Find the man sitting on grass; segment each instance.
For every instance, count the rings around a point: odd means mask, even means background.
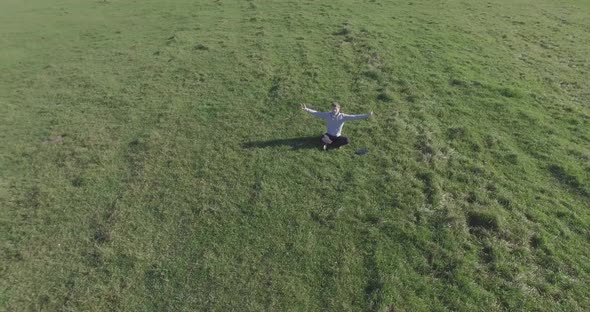
[[[341,136],[341,132],[345,121],[359,120],[367,118],[373,115],[373,111],[367,114],[357,115],[349,115],[341,113],[339,103],[334,102],[331,107],[331,112],[320,112],[307,108],[305,104],[302,104],[302,109],[307,112],[315,116],[327,120],[326,133],[321,138],[324,151],[328,148],[339,148],[349,143],[348,137]]]

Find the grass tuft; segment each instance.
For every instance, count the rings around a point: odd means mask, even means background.
[[[386,89],[382,89],[379,93],[377,97],[378,100],[384,102],[389,102],[393,101],[393,95],[390,91]]]
[[[522,92],[518,90],[509,88],[500,88],[499,91],[500,94],[505,97],[512,98],[519,98],[523,96]]]
[[[580,179],[576,176],[568,173],[562,166],[555,164],[551,164],[548,168],[549,171],[555,179],[556,179],[561,183],[575,192],[583,196],[590,197],[590,193],[586,188],[580,181]]]
[[[467,222],[469,227],[474,228],[480,228],[488,230],[496,231],[500,229],[499,221],[497,215],[493,213],[489,212],[475,211],[470,211],[467,215]]]

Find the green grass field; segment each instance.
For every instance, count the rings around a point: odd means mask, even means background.
[[[4,0],[0,6],[0,311],[588,311],[590,300],[590,2],[583,0],[396,1],[376,0],[271,0],[78,1]],[[347,123],[343,130],[352,143],[340,150],[321,151],[318,139],[325,129],[322,121],[298,109],[302,102],[325,112],[332,101],[340,101],[346,114],[375,113],[371,119]],[[355,156],[355,150],[368,149],[367,155]]]

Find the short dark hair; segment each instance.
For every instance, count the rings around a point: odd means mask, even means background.
[[[332,107],[336,107],[340,109],[341,107],[339,103],[337,102],[333,102],[332,105]]]

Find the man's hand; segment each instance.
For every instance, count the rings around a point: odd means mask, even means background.
[[[372,117],[374,114],[372,110],[369,114],[369,117]]]
[[[301,109],[305,111],[307,111],[307,109],[306,104],[302,103],[301,105]]]

